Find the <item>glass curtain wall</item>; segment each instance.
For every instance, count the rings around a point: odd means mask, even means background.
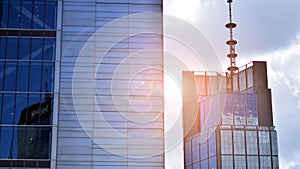
[[[54,77],[55,47],[56,11],[57,2],[54,0],[5,0],[0,2],[0,101],[0,167],[50,167],[51,140],[52,120],[53,86]]]

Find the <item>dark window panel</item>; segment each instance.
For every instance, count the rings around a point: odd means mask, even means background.
[[[6,48],[6,37],[0,37],[0,59],[4,59],[5,58]]]
[[[43,46],[43,38],[32,38],[32,42],[31,45],[32,43],[31,48],[32,46],[31,51],[31,59],[34,60],[42,60]]]
[[[8,24],[8,28],[19,28],[20,22],[21,13],[20,8],[21,4],[20,6],[20,1],[18,0],[11,0],[10,3],[9,11],[9,15],[8,20],[9,18]]]
[[[18,73],[17,78],[18,76],[17,82],[17,86],[16,90],[19,91],[28,91],[28,85],[29,69],[29,62],[18,62]]]
[[[53,90],[53,86],[54,76],[53,78],[54,70],[54,63],[52,62],[44,62],[43,64],[42,81],[42,91],[45,92],[52,92]]]
[[[52,124],[52,114],[53,108],[52,110],[53,100],[53,95],[49,94],[42,94],[41,97],[41,101],[39,115],[39,125],[48,125]]]
[[[8,1],[10,0],[3,0],[1,1],[0,2],[0,27],[2,28],[6,28],[7,26],[8,6]]]
[[[46,5],[44,6],[46,6],[45,21],[45,29],[56,29],[56,8],[57,4],[56,6],[56,1],[46,1]]]
[[[0,91],[4,90],[3,89],[4,81],[4,77],[5,71],[4,73],[5,62],[1,61],[0,62]]]
[[[16,76],[17,62],[6,62],[5,66],[4,81],[4,91],[13,91],[15,90],[16,82]]]
[[[44,55],[43,60],[53,60],[55,59],[54,55],[55,57],[55,38],[45,38],[44,41]]]
[[[0,155],[0,159],[7,159],[11,157],[11,152],[13,144],[12,145],[13,139],[13,129],[12,127],[0,126],[0,150],[1,148]]]
[[[3,94],[3,105],[1,113],[1,124],[12,124],[14,119],[15,105],[15,94],[9,94],[5,93],[7,94]]]
[[[42,62],[31,62],[30,66],[30,70],[29,87],[29,91],[34,92],[39,92],[41,88],[41,74],[42,66]]]
[[[17,50],[15,49],[18,49],[18,38],[14,37],[10,37],[8,38],[7,39],[7,44],[6,55],[6,59],[17,59]]]
[[[47,1],[35,0],[34,3],[32,11],[33,15],[33,27],[31,28],[36,29],[44,29],[44,24],[45,20],[44,16],[45,8],[44,3]]]
[[[21,125],[27,125],[38,124],[39,122],[39,115],[38,115],[40,108],[41,101],[40,100],[40,95],[38,94],[29,94],[27,107],[26,107],[23,109],[22,109],[18,124]]]
[[[15,115],[14,124],[19,124],[23,121],[20,121],[26,119],[27,111],[28,94],[16,94],[16,108]]]
[[[21,22],[20,27],[24,29],[31,29],[32,21],[32,9],[33,5],[31,0],[29,1],[25,0],[24,2],[24,0],[22,1],[21,18]]]
[[[30,56],[30,51],[31,47],[30,42],[30,38],[28,37],[22,37],[21,39],[20,37],[19,44],[20,42],[19,47],[19,59],[22,60],[29,60]]]

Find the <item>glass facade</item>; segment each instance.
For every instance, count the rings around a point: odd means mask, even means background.
[[[259,118],[265,118],[261,113],[259,107],[263,104],[259,104],[259,100],[267,101],[267,98],[263,98],[261,94],[255,91],[256,89],[255,82],[260,83],[260,88],[267,83],[263,81],[254,81],[261,80],[262,75],[257,75],[255,79],[254,69],[255,65],[245,65],[246,69],[239,71],[231,77],[222,77],[228,82],[215,79],[222,79],[218,73],[214,76],[203,75],[199,76],[194,73],[198,89],[199,116],[199,132],[191,136],[186,137],[186,143],[189,142],[193,145],[199,140],[199,146],[185,146],[185,152],[189,151],[195,154],[199,153],[200,158],[191,158],[186,156],[185,168],[207,168],[211,169],[215,168],[226,169],[277,169],[279,168],[278,159],[278,155],[277,134],[273,125],[261,125]],[[226,92],[224,86],[229,83],[233,87],[228,87]],[[223,86],[223,90],[220,90],[217,86]],[[218,89],[213,92],[210,90],[213,89]],[[256,68],[259,66],[256,63]]]
[[[50,167],[52,122],[54,69],[55,61],[55,40],[56,18],[56,8],[57,2],[54,0],[41,1],[43,0],[5,0],[0,2],[0,99],[0,167]]]

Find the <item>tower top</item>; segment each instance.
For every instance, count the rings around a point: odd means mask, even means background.
[[[227,45],[229,45],[230,52],[227,55],[228,58],[230,58],[230,65],[227,69],[231,74],[235,72],[234,71],[238,70],[238,67],[236,65],[236,59],[237,55],[235,51],[235,46],[237,43],[237,41],[233,39],[233,27],[234,29],[237,25],[236,24],[232,22],[232,15],[231,10],[232,12],[231,6],[232,0],[227,0],[227,2],[229,5],[229,23],[228,23],[224,26],[230,30],[230,39],[227,41],[226,42]]]

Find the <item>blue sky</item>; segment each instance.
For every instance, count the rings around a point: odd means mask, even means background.
[[[239,41],[236,50],[239,55],[237,58],[237,65],[241,66],[254,60],[267,61],[268,66],[269,86],[272,90],[273,111],[274,121],[278,134],[280,166],[281,169],[296,169],[300,168],[300,122],[300,23],[300,12],[298,12],[300,4],[300,0],[266,0],[260,1],[256,0],[252,1],[238,0],[234,0],[233,7],[233,21],[237,23],[238,27],[234,30],[234,38]],[[225,0],[168,0],[164,2],[164,13],[171,15],[176,16],[187,21],[199,29],[208,39],[214,47],[225,71],[229,61],[226,57],[229,48],[224,44],[230,35],[224,26],[228,19],[228,6]],[[167,168],[182,168],[182,159],[174,154],[181,154],[181,146],[177,146],[167,157]]]

